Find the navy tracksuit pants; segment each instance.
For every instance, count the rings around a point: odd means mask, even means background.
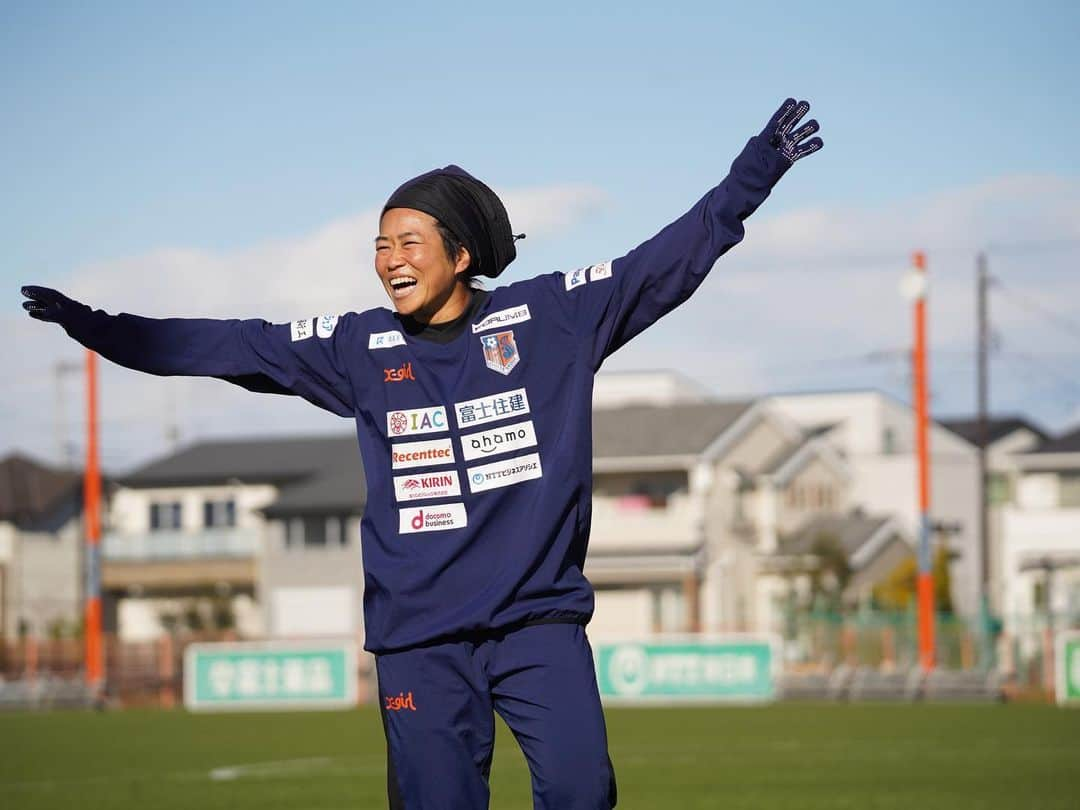
[[[504,719],[525,754],[531,772],[534,807],[546,810],[608,810],[616,805],[615,777],[607,752],[606,731],[596,681],[593,658],[583,626],[575,624],[541,624],[501,633],[490,633],[378,656],[376,662],[383,721],[388,744],[388,789],[391,810],[485,810],[489,801],[489,778],[494,744],[494,710]]]

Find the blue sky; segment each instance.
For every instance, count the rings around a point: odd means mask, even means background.
[[[827,147],[791,171],[749,225],[747,243],[720,262],[709,291],[611,360],[613,369],[672,366],[700,378],[721,396],[812,388],[875,386],[906,397],[902,366],[862,362],[862,354],[906,346],[908,318],[895,288],[910,249],[927,248],[935,281],[931,328],[936,350],[935,410],[952,414],[971,409],[970,284],[975,249],[992,244],[991,269],[1012,289],[1080,323],[1076,268],[1080,258],[1080,167],[1077,155],[1080,15],[1074,3],[635,4],[623,2],[515,10],[513,4],[7,3],[0,10],[0,163],[0,274],[11,300],[0,326],[24,350],[4,364],[25,386],[0,398],[0,414],[9,426],[0,442],[49,455],[56,419],[27,411],[25,391],[53,400],[50,364],[79,355],[75,347],[20,317],[18,287],[27,281],[58,286],[106,309],[165,314],[256,315],[287,320],[281,301],[236,283],[220,303],[204,291],[215,272],[243,279],[263,257],[274,283],[331,310],[378,304],[367,253],[327,246],[327,228],[361,224],[401,180],[439,164],[459,163],[520,203],[521,220],[555,200],[564,217],[536,223],[508,280],[616,256],[653,233],[721,179],[732,158],[787,94],[808,98]],[[995,358],[994,403],[1062,428],[1080,412],[1080,341],[1043,323],[1015,297],[1000,301],[1000,358]],[[210,389],[156,381],[187,438],[227,428],[250,400],[228,397],[212,414],[198,412]],[[274,403],[272,424],[289,429],[341,428]],[[320,268],[281,260],[282,251],[333,264],[335,300],[319,299]],[[116,411],[157,437],[162,417],[147,406]],[[158,446],[151,437],[114,452],[114,464],[132,463]],[[127,371],[106,378],[137,400]]]

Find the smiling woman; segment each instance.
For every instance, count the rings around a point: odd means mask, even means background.
[[[470,264],[470,253],[462,246],[455,257],[449,253],[435,218],[423,212],[407,208],[390,208],[382,215],[379,234],[375,242],[375,268],[398,313],[424,324],[437,324],[454,320],[464,312],[470,300],[470,289],[465,274]]]
[[[606,358],[694,294],[720,256],[744,239],[744,224],[794,162],[822,147],[814,120],[795,128],[810,105],[790,98],[736,158],[727,177],[674,222],[623,256],[565,272],[554,272],[491,290],[472,290],[471,279],[498,276],[516,256],[515,241],[504,206],[488,187],[454,165],[411,179],[391,195],[382,213],[376,244],[375,268],[395,311],[380,308],[277,325],[258,320],[152,319],[95,311],[52,290],[27,286],[24,306],[35,319],[59,322],[72,337],[118,363],[155,374],[216,376],[255,391],[294,394],[355,421],[369,491],[361,535],[364,571],[365,648],[375,654],[388,757],[388,788],[391,808],[488,807],[495,711],[507,722],[521,746],[533,775],[534,807],[550,810],[599,810],[614,807],[617,794],[591,648],[584,630],[595,607],[592,588],[584,574],[592,506],[592,389],[594,376]]]

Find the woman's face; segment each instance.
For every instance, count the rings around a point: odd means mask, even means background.
[[[443,240],[433,217],[421,211],[405,208],[391,208],[384,213],[380,222],[380,232],[375,241],[375,268],[398,313],[423,322],[439,322],[451,319],[464,310],[461,299],[468,303],[468,288],[458,277],[469,265],[469,254],[464,249],[456,259],[447,255]]]

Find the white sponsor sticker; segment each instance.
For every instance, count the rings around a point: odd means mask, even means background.
[[[460,438],[464,460],[473,460],[536,446],[537,442],[533,422],[527,421],[470,434],[464,435]]]
[[[471,327],[474,334],[490,329],[524,321],[530,320],[531,315],[527,304],[522,306],[502,310],[492,313],[479,322]]]
[[[339,320],[339,316],[322,315],[316,321],[316,333],[319,338],[327,338],[331,337],[336,327]]]
[[[426,472],[394,477],[394,484],[396,500],[400,502],[449,497],[460,497],[461,491],[457,473],[454,469],[440,472]]]
[[[313,324],[314,319],[310,318],[293,321],[290,326],[291,334],[291,340],[294,342],[306,339],[312,337],[314,333]]]
[[[394,330],[378,333],[370,333],[368,350],[387,348],[406,345],[404,336],[400,331]]]
[[[529,405],[525,388],[521,388],[454,404],[458,428],[464,429],[507,418],[522,416],[529,413]]]
[[[589,275],[590,280],[595,282],[599,280],[612,278],[612,261],[606,261],[595,265],[590,268]]]
[[[444,432],[448,430],[447,413],[445,406],[438,406],[429,408],[393,411],[387,412],[387,427],[388,435],[395,437],[429,433]]]
[[[587,268],[580,268],[565,274],[565,287],[568,292],[576,287],[583,285],[588,281]]]
[[[543,477],[539,453],[529,454],[467,469],[467,475],[471,492],[476,493]]]
[[[429,506],[405,508],[399,510],[399,534],[405,534],[430,531],[438,531],[463,528],[467,526],[467,514],[464,504],[459,503]]]
[[[422,466],[436,466],[455,462],[455,458],[451,438],[394,444],[391,448],[393,469],[404,469]]]

